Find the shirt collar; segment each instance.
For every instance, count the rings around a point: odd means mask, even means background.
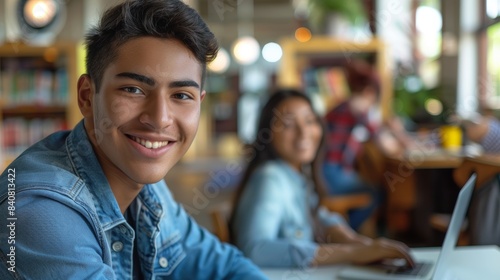
[[[305,184],[306,180],[305,176],[301,173],[299,172],[295,169],[289,164],[285,161],[281,159],[277,160],[277,161],[291,177],[295,181],[300,182],[303,184]]]
[[[74,169],[77,176],[82,179],[90,192],[101,224],[105,230],[125,221],[118,204],[112,192],[106,177],[98,161],[87,134],[82,120],[76,126],[70,134],[66,142],[67,152]]]

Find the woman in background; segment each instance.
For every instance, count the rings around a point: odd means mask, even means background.
[[[409,265],[414,265],[408,247],[402,243],[385,239],[372,239],[358,234],[348,226],[340,215],[328,212],[325,208],[319,207],[318,201],[326,192],[321,179],[321,159],[324,131],[319,116],[314,112],[310,100],[303,93],[292,90],[280,90],[271,96],[261,112],[256,139],[249,151],[251,156],[241,184],[237,192],[231,223],[233,241],[246,255],[261,267],[302,267],[346,262],[360,264],[370,263],[389,258],[404,258]]]

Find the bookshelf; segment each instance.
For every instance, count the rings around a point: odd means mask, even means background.
[[[82,118],[77,105],[76,86],[78,77],[83,71],[83,57],[84,52],[80,43],[58,43],[45,47],[31,46],[19,43],[7,43],[0,46],[0,107],[1,157],[2,169],[24,150],[29,146],[55,131],[72,128]]]
[[[321,111],[326,112],[349,95],[342,68],[353,59],[359,58],[368,60],[374,64],[378,72],[381,82],[380,111],[384,120],[391,115],[392,97],[392,79],[387,59],[386,48],[383,42],[375,38],[366,42],[356,42],[346,41],[324,36],[314,36],[310,41],[300,42],[292,38],[285,38],[280,42],[283,49],[283,55],[277,77],[278,86],[283,87],[300,88],[313,97],[313,102],[322,104]]]

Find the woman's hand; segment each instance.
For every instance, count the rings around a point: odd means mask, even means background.
[[[341,244],[331,243],[333,244],[322,244],[319,246],[314,259],[311,265],[324,265],[342,263],[364,264],[368,264],[390,259],[404,259],[409,267],[413,267],[415,263],[410,253],[410,249],[403,243],[396,241],[383,238],[379,238],[368,242],[347,243]]]
[[[410,253],[410,249],[404,243],[396,241],[383,238],[373,240],[369,245],[363,244],[359,244],[353,245],[351,259],[350,261],[355,264],[367,264],[379,261],[386,259],[393,259],[400,258],[406,260],[407,264],[412,267],[414,266],[414,261]]]

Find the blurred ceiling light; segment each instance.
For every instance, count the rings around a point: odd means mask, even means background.
[[[417,8],[416,15],[416,26],[418,31],[425,34],[434,34],[440,32],[442,28],[442,17],[440,11],[432,7],[426,6],[421,6]]]
[[[279,44],[272,42],[266,44],[263,48],[262,53],[264,59],[269,62],[276,62],[280,60],[283,54],[281,46]]]
[[[228,53],[224,48],[220,48],[216,57],[209,65],[208,63],[208,69],[213,72],[218,73],[224,73],[228,68],[230,64],[230,57]]]
[[[311,32],[308,28],[304,27],[299,27],[301,28],[296,29],[295,34],[295,38],[300,42],[306,42],[310,40],[312,36]]]
[[[42,28],[46,26],[52,22],[57,14],[58,6],[54,0],[28,0],[25,4],[23,10],[23,15],[25,20],[27,24],[34,28]]]
[[[427,112],[431,115],[436,116],[441,114],[443,110],[443,106],[442,102],[438,100],[433,98],[430,98],[425,101],[425,108]]]
[[[15,19],[16,23],[12,22],[9,23],[19,31],[11,33],[31,44],[38,45],[50,45],[64,25],[66,15],[65,4],[63,0],[18,0],[15,6],[17,10]]]
[[[259,58],[260,52],[260,46],[256,39],[250,36],[245,36],[237,39],[234,44],[232,50],[233,55],[237,62],[243,65],[248,65],[254,63]]]

